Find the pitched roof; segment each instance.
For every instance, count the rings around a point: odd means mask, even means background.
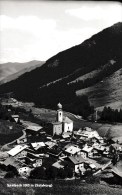
[[[64,161],[58,160],[60,161],[58,161],[51,165],[54,167],[59,168],[57,169],[63,168],[64,168],[64,167],[67,163]]]
[[[71,136],[67,133],[63,133],[62,136],[64,138],[69,138]]]
[[[31,143],[32,147],[36,150],[40,148],[40,147],[44,147],[45,145],[45,143],[43,142],[34,142],[36,143]]]
[[[18,145],[14,147],[14,148],[7,152],[9,155],[14,156],[22,151],[28,147],[27,145]]]
[[[2,163],[7,166],[9,165],[13,166],[17,168],[21,167],[21,165],[22,165],[20,161],[17,161],[14,157],[10,156],[12,157],[9,157]]]
[[[70,141],[70,143],[66,144],[63,149],[64,150],[65,150],[71,146],[71,145],[74,146],[74,143],[73,145]]]
[[[94,149],[102,151],[104,151],[105,147],[103,146],[94,146]]]
[[[82,148],[82,151],[89,152],[94,148],[92,147],[84,146],[86,147]]]
[[[19,118],[19,115],[11,115],[11,117],[15,118]]]
[[[72,145],[66,149],[65,152],[67,152],[71,154],[74,154],[82,150],[78,147]]]
[[[116,143],[110,145],[117,150],[122,150],[122,146]]]
[[[89,166],[94,169],[95,168],[97,168],[95,167],[97,166],[92,163],[90,163]]]
[[[44,127],[40,126],[29,125],[27,128],[27,130],[31,130],[36,132],[42,129]]]
[[[52,121],[51,124],[56,125],[62,124],[62,122],[56,121]]]
[[[71,157],[67,157],[74,163],[72,164],[79,164],[85,162],[85,159],[81,156],[77,156],[73,157],[75,156],[69,156]]]
[[[56,145],[58,145],[54,142],[48,141],[44,143],[49,147],[50,148],[51,148]]]
[[[72,123],[73,121],[67,117],[64,117],[63,120],[64,123]]]
[[[2,163],[7,166],[14,163],[15,162],[15,158],[11,156],[12,157],[9,157]]]

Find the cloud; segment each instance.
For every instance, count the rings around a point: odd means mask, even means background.
[[[77,3],[73,2],[68,2],[65,4],[61,1],[60,4],[46,3],[48,4],[43,3],[43,4],[33,2],[33,4],[28,3],[16,4],[17,3],[9,4],[12,6],[6,7],[5,5],[3,10],[2,8],[2,15],[0,17],[0,55],[1,60],[6,61],[17,61],[22,62],[31,60],[35,59],[42,60],[46,60],[57,53],[80,43],[89,38],[94,34],[97,33],[105,28],[114,24],[122,19],[122,15],[121,10],[122,9],[121,4],[117,3],[97,3],[81,2]]]
[[[56,25],[56,21],[52,19],[44,19],[42,20],[36,16],[22,16],[14,18],[6,16],[7,15],[1,15],[0,18],[0,35],[1,39],[0,48],[0,55],[1,59],[4,59],[2,61],[13,61],[27,61],[31,59],[37,58],[43,60],[47,59],[49,45],[53,46],[52,40],[52,36],[55,31]]]
[[[100,20],[98,21],[103,20],[105,22],[106,22],[111,25],[112,24],[122,20],[122,5],[119,3],[113,4],[115,3],[108,5],[110,4],[104,5],[106,4],[100,4],[99,6],[99,2],[98,4],[92,4],[91,6],[89,5],[82,6],[78,8],[70,9],[65,10],[66,14],[68,14],[72,16],[74,16],[83,20],[87,22],[87,21]]]
[[[29,32],[34,34],[36,35],[40,33],[40,32],[44,32],[51,31],[56,28],[56,21],[52,19],[46,19],[42,20],[36,16],[20,16],[16,18],[9,17],[5,15],[1,15],[0,18],[0,30],[9,29],[17,29],[23,31]]]

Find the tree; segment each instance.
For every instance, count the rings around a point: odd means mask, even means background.
[[[115,165],[119,160],[119,155],[116,153],[115,153],[112,160],[113,165]]]
[[[101,114],[101,120],[105,121],[116,122],[122,122],[122,111],[121,108],[119,112],[117,109],[115,110],[109,107],[104,107],[104,108]]]
[[[57,176],[57,169],[54,167],[51,166],[47,168],[46,171],[46,178],[49,179],[55,179]]]
[[[45,174],[46,176],[45,171],[43,167],[36,167],[35,169],[30,172],[30,178],[35,179],[45,179]]]
[[[65,167],[64,170],[67,174],[68,179],[69,178],[72,178],[73,176],[73,170],[69,167]]]
[[[66,173],[65,169],[61,168],[58,170],[58,177],[62,179],[66,178],[67,176],[67,171]]]
[[[8,171],[4,177],[5,178],[13,178],[15,175],[13,171],[9,171],[9,173]]]

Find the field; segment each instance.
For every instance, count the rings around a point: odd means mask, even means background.
[[[110,106],[114,109],[118,109],[122,108],[121,93],[122,95],[122,68],[112,74],[112,75],[105,78],[104,78],[103,82],[100,82],[94,85],[95,86],[88,87],[84,89],[79,90],[75,93],[77,93],[77,95],[82,95],[84,94],[88,96],[89,98],[90,104],[92,105],[99,110],[105,106]]]
[[[10,122],[5,120],[0,120],[0,145],[2,145],[10,142],[18,138],[22,135],[22,130],[24,128],[19,125],[15,123]]]
[[[119,142],[122,143],[122,123],[114,124],[116,125],[112,124],[102,123],[91,122],[83,120],[79,120],[75,118],[75,117],[70,114],[68,114],[66,113],[67,116],[74,121],[74,129],[77,129],[85,127],[90,127],[98,132],[100,136],[110,138],[114,138],[116,140],[118,139]]]
[[[77,119],[74,115],[70,114],[71,113],[64,112],[64,116],[68,116],[72,121],[73,119],[74,125],[74,130],[78,130],[80,128],[86,127],[90,127],[95,130],[97,130],[100,136],[110,138],[114,138],[116,140],[118,139],[121,144],[122,142],[122,125],[121,123],[115,124],[99,123],[98,121],[98,123],[82,120]],[[43,120],[47,122],[51,121],[55,121],[56,119],[56,112],[55,110],[51,110],[43,108],[41,108],[31,107],[32,113],[35,119],[35,120],[31,122],[36,122],[36,119],[41,120]]]
[[[122,143],[122,124],[115,124],[99,123],[91,122],[77,119],[74,115],[70,114],[71,113],[64,112],[64,116],[68,116],[74,123],[74,130],[78,130],[80,128],[87,127],[91,127],[92,129],[97,130],[100,136],[110,138],[114,138],[115,140],[119,140],[120,143]],[[27,120],[38,124],[41,125],[41,122],[46,121],[44,122],[55,121],[56,119],[56,112],[57,111],[43,108],[37,108],[32,105],[28,103],[27,105],[23,104],[23,108],[27,109],[26,110],[26,113],[20,113],[20,119]],[[22,129],[20,126],[14,125],[12,130],[11,131],[9,127],[12,126],[10,122],[6,121],[0,121],[0,139],[2,135],[5,138],[4,141],[6,143],[13,140],[14,137],[17,138],[17,136],[20,137],[16,134],[20,134],[20,133]],[[31,116],[27,111],[31,109]],[[6,137],[5,134],[10,135],[10,136]],[[11,136],[11,138],[9,137]]]

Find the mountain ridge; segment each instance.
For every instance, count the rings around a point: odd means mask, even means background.
[[[94,35],[89,39],[86,40],[82,43],[78,45],[58,53],[54,56],[46,61],[42,66],[35,69],[22,75],[17,79],[0,86],[1,93],[7,91],[5,92],[13,91],[16,97],[23,100],[32,101],[40,105],[52,105],[59,100],[65,102],[63,103],[68,104],[68,96],[71,103],[72,96],[76,95],[78,90],[82,90],[89,87],[94,86],[98,83],[102,81],[107,77],[109,77],[122,67],[122,58],[121,53],[122,47],[122,43],[121,39],[122,35],[122,23],[118,23],[110,27],[109,27]],[[85,80],[77,81],[78,78],[83,76],[83,75],[91,73],[91,72],[99,70],[99,72],[91,78],[85,78]],[[88,98],[91,104],[90,95],[89,93]],[[73,85],[72,81],[76,81]],[[94,96],[97,94],[93,93],[92,95]],[[114,100],[110,100],[112,101],[108,103],[114,102]],[[101,104],[96,106],[101,107]],[[113,61],[115,63],[109,63]],[[117,101],[121,101],[121,97],[120,99]]]
[[[32,60],[33,61],[23,62],[9,62],[0,64],[0,84],[2,84],[17,78],[19,76],[23,74],[27,71],[30,71],[34,69],[34,65],[36,69],[37,66],[38,68],[38,64],[41,65],[45,62],[42,61]]]

